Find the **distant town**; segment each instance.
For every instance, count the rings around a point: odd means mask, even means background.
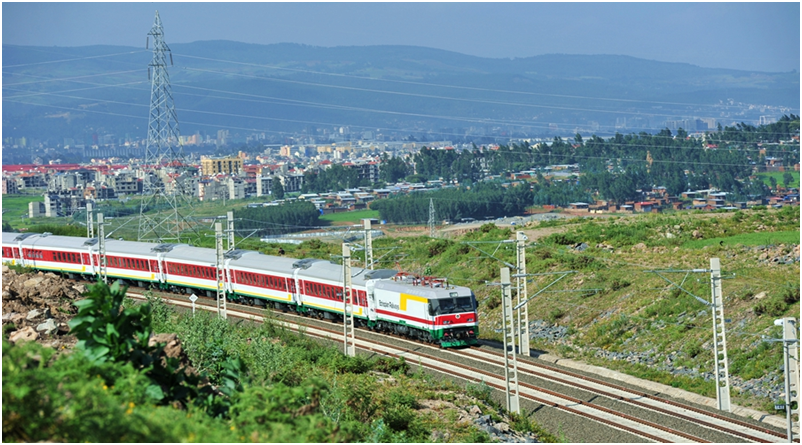
[[[460,152],[473,150],[486,151],[499,150],[499,145],[494,144],[478,147],[473,144],[453,144],[449,141],[380,143],[347,141],[324,144],[297,144],[274,147],[262,145],[257,149],[224,155],[190,153],[182,169],[161,168],[157,170],[167,193],[186,193],[201,201],[230,200],[265,197],[265,205],[285,197],[310,201],[323,213],[369,208],[372,201],[394,195],[460,186],[460,182],[449,178],[429,179],[407,175],[394,181],[381,180],[383,165],[401,160],[411,173],[419,173],[414,159],[424,146],[429,150]],[[44,201],[29,203],[28,218],[69,216],[86,207],[87,203],[121,200],[143,193],[143,177],[147,171],[140,158],[130,156],[143,151],[142,143],[120,147],[110,146],[83,148],[83,152],[95,154],[87,163],[63,163],[59,158],[31,164],[3,164],[2,195],[11,195],[44,190]],[[781,185],[775,183],[767,196],[737,197],[728,190],[707,188],[672,194],[661,184],[636,190],[635,199],[616,201],[603,199],[573,202],[561,205],[543,204],[542,209],[584,213],[635,212],[658,212],[666,210],[735,210],[760,205],[781,206],[799,204],[798,188],[789,186],[787,178]],[[575,181],[582,176],[582,164],[575,163],[540,166],[495,175],[485,168],[480,171],[478,180],[502,182],[506,187],[526,184],[541,178],[552,182]],[[311,190],[305,183],[311,175],[316,175],[335,166],[356,174],[356,182],[363,186],[338,190]],[[794,178],[798,182],[799,163],[785,166],[780,158],[763,156],[752,168],[753,174],[796,172]],[[799,137],[798,133],[783,143],[799,146]],[[191,137],[182,141],[190,144],[197,142]],[[550,144],[532,140],[532,144]]]

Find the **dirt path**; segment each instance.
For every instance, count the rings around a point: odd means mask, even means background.
[[[379,229],[383,231],[385,235],[392,238],[403,237],[425,236],[429,234],[429,230],[427,226],[380,226]],[[534,224],[529,226],[513,227],[513,232],[519,231],[523,231],[531,242],[550,235],[554,233],[562,233],[569,228],[565,226],[539,228]],[[438,226],[436,232],[441,236],[448,238],[455,238],[478,229],[485,223],[479,221],[479,223],[449,226]]]

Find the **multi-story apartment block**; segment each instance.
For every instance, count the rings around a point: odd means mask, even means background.
[[[272,176],[262,176],[261,174],[256,176],[256,195],[257,197],[261,196],[270,195],[272,191]]]
[[[2,177],[2,194],[19,194],[19,183],[16,177]]]
[[[235,156],[230,156],[228,157],[205,157],[201,159],[201,171],[204,176],[210,176],[218,174],[242,175],[243,163],[242,158]]]
[[[138,194],[142,192],[143,188],[143,183],[141,179],[137,177],[135,172],[128,170],[117,171],[114,175],[108,176],[109,185],[114,189],[117,195],[121,195]]]

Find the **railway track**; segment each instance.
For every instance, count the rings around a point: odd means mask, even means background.
[[[719,413],[660,397],[638,390],[531,360],[519,360],[519,394],[522,412],[535,415],[537,422],[552,431],[561,431],[572,441],[597,442],[749,442],[768,443],[785,441],[785,432]],[[486,346],[463,349],[444,349],[366,330],[357,330],[356,346],[358,350],[405,359],[409,363],[443,374],[449,378],[471,382],[481,382],[503,393],[505,389],[502,353]],[[342,342],[342,325],[287,313],[276,312],[271,321],[281,323],[289,329],[303,328],[305,334],[323,340]],[[265,320],[263,310],[228,302],[228,316],[261,322]],[[190,308],[191,304],[185,295],[162,294],[164,301],[177,307]],[[214,300],[200,299],[195,304],[200,310],[217,311]],[[145,298],[142,294],[128,292],[132,298]]]

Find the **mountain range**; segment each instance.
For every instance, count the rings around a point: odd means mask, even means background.
[[[262,45],[225,41],[203,41],[170,45],[172,66],[168,68],[181,134],[215,134],[222,128],[233,134],[264,133],[270,137],[284,137],[300,131],[318,135],[346,126],[352,134],[370,133],[396,137],[428,133],[430,139],[460,140],[468,135],[498,134],[535,137],[582,129],[599,134],[659,130],[670,120],[713,118],[724,124],[754,120],[760,115],[781,115],[785,108],[799,114],[799,72],[774,73],[705,68],[688,64],[660,62],[617,55],[574,55],[556,54],[510,59],[483,58],[429,48],[406,46],[357,46],[328,48],[286,43]],[[3,137],[27,137],[58,145],[66,140],[88,141],[93,134],[114,134],[114,141],[146,138],[150,90],[148,65],[153,57],[151,49],[117,46],[45,47],[3,45]]]

